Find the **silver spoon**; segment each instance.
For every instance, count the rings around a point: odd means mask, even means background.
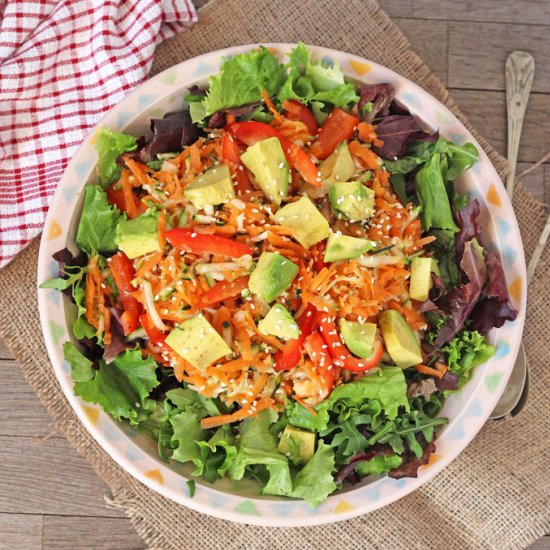
[[[533,57],[528,52],[514,51],[508,56],[505,67],[508,123],[508,143],[507,152],[511,170],[507,177],[506,188],[510,199],[512,199],[515,181],[516,168],[520,141],[524,117],[533,80],[535,66]],[[505,417],[509,412],[513,415],[519,413],[527,399],[529,384],[529,369],[525,347],[522,343],[508,383],[498,403],[490,416],[491,420]],[[540,252],[534,253],[528,268],[527,284],[535,269],[548,235],[543,239],[545,231],[539,240]],[[549,222],[546,226],[550,229]]]

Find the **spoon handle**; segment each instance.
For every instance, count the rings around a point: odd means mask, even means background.
[[[550,234],[550,215],[549,215],[538,242],[534,250],[527,268],[527,283],[528,285],[535,271],[547,241]]]
[[[534,59],[530,53],[522,51],[514,51],[508,57],[505,66],[506,94],[508,119],[508,138],[507,155],[511,168],[510,172],[507,177],[506,186],[508,194],[512,199],[520,140],[525,112],[534,77]]]

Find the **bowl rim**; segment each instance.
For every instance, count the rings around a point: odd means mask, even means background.
[[[521,285],[521,297],[518,304],[518,317],[515,321],[509,346],[508,366],[481,415],[478,415],[475,426],[469,425],[466,432],[455,447],[427,468],[423,468],[418,478],[409,478],[406,483],[396,482],[395,490],[385,491],[373,501],[366,501],[363,506],[337,511],[339,503],[334,502],[331,510],[321,513],[260,516],[239,513],[194,499],[171,487],[160,483],[153,477],[146,476],[144,471],[126,458],[97,427],[78,398],[74,395],[72,387],[62,374],[63,366],[59,356],[58,344],[54,340],[48,326],[50,318],[47,293],[42,289],[38,289],[38,300],[41,326],[48,353],[58,381],[73,410],[91,435],[118,465],[148,487],[168,498],[195,510],[219,518],[247,524],[266,526],[314,526],[349,519],[378,509],[407,495],[434,477],[462,452],[483,426],[505,387],[518,352],[525,318],[526,300],[526,272],[523,246],[516,218],[500,177],[485,152],[471,133],[447,107],[415,83],[384,66],[364,58],[341,51],[312,45],[306,45],[318,56],[329,56],[345,57],[352,63],[365,65],[374,70],[386,74],[386,79],[403,84],[414,93],[437,104],[442,113],[457,126],[480,151],[480,160],[491,173],[491,180],[498,192],[502,208],[515,238],[519,239],[520,250],[516,259],[516,270],[522,278]],[[214,56],[219,59],[256,48],[262,45],[285,53],[297,44],[291,43],[262,43],[234,46],[205,53],[177,64],[154,76],[137,87],[102,117],[76,151],[68,165],[57,187],[48,212],[44,227],[49,227],[62,203],[63,188],[67,186],[69,175],[77,164],[90,139],[109,117],[137,98],[146,89],[161,81],[173,70],[188,70],[194,65]],[[43,230],[41,238],[37,274],[38,284],[51,277],[50,264],[51,241],[47,240],[47,231]],[[232,495],[238,500],[258,502],[283,502],[282,498],[264,499]],[[182,91],[208,74],[199,77],[194,75],[172,92]],[[410,108],[412,113],[423,119],[407,99],[396,94],[401,102]],[[477,387],[459,414],[471,404],[478,391]],[[359,486],[339,495],[332,495],[331,499],[366,488]],[[343,68],[346,77],[361,80],[361,75],[352,75]],[[214,493],[228,494],[215,489],[209,489]],[[299,502],[284,498],[284,502]],[[494,222],[494,217],[491,213],[489,221]],[[129,444],[136,445],[128,436]],[[90,169],[95,169],[95,163]]]

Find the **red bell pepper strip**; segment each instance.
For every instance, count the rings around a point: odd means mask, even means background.
[[[383,348],[381,342],[377,339],[375,342],[373,353],[370,358],[360,359],[354,356],[350,353],[342,342],[336,327],[334,316],[325,312],[318,312],[316,315],[316,320],[319,326],[320,332],[328,348],[329,353],[337,364],[348,370],[356,372],[363,372],[372,368],[376,367],[380,360],[383,352]]]
[[[284,370],[290,370],[296,366],[300,360],[302,355],[302,346],[307,336],[313,331],[315,324],[315,315],[316,309],[310,304],[298,319],[297,322],[300,329],[300,334],[298,338],[287,341],[283,350],[279,351],[275,354],[275,369],[279,371]]]
[[[238,194],[243,195],[254,191],[254,188],[251,182],[248,174],[240,160],[241,151],[234,137],[230,133],[225,133],[222,139],[222,156],[223,160],[228,166],[232,174]]]
[[[157,345],[161,344],[165,345],[164,343],[166,336],[164,332],[160,330],[154,325],[150,321],[148,315],[145,313],[139,316],[139,320],[141,325],[145,330],[148,336],[153,343],[153,344]]]
[[[304,123],[310,135],[315,136],[319,128],[314,115],[310,109],[300,102],[294,99],[289,100],[285,100],[282,105],[284,110],[284,116],[289,119],[294,120],[298,120]]]
[[[227,130],[243,143],[249,146],[269,138],[276,137],[280,142],[285,156],[288,161],[301,175],[306,182],[317,187],[321,187],[321,179],[317,167],[307,153],[298,146],[285,138],[275,129],[271,126],[257,121],[246,121],[244,122],[238,122],[227,126]]]
[[[313,265],[314,269],[318,272],[322,270],[324,267],[328,267],[329,264],[324,262],[324,255],[326,247],[326,239],[316,244],[310,249],[312,253],[313,261],[314,259]]]
[[[116,189],[111,185],[107,190],[107,197],[109,204],[114,205],[123,213],[126,209],[124,194],[123,189]]]
[[[327,390],[331,391],[334,385],[334,371],[332,359],[327,350],[327,347],[322,337],[318,331],[313,331],[306,339],[304,346],[320,375]]]
[[[343,368],[356,372],[363,372],[377,366],[380,361],[383,354],[383,347],[381,342],[379,339],[375,339],[373,352],[370,357],[363,359],[357,358],[351,355],[344,361]]]
[[[129,210],[124,193],[123,189],[115,189],[113,184],[108,188],[106,193],[109,204],[114,205],[122,212],[126,212],[130,220],[143,212],[143,204],[139,200],[135,193],[131,192],[131,199],[133,202],[133,212],[131,216]]]
[[[166,240],[173,246],[180,250],[187,252],[198,254],[208,253],[217,255],[221,255],[233,258],[238,258],[245,255],[254,253],[252,249],[244,244],[231,239],[214,235],[197,232],[195,228],[176,228],[165,233]]]
[[[139,316],[143,310],[141,303],[131,294],[135,289],[131,282],[135,277],[135,271],[132,262],[123,252],[119,252],[109,259],[109,266],[115,283],[119,291],[119,299],[124,310],[121,316],[121,321],[123,326],[124,334],[128,335],[139,327]]]
[[[334,108],[332,112],[321,127],[318,133],[317,138],[310,148],[310,153],[320,160],[324,160],[335,150],[338,145],[352,136],[359,122],[359,119],[338,108]]]
[[[249,277],[248,275],[246,276],[242,276],[231,282],[227,281],[223,281],[216,284],[201,295],[200,295],[195,304],[196,308],[208,307],[219,303],[225,300],[240,296],[241,292],[248,287]]]

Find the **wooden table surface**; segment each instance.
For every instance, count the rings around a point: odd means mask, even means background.
[[[548,55],[550,30],[550,0],[468,0],[458,3],[454,0],[379,0],[381,5],[405,33],[414,48],[449,89],[452,95],[471,122],[501,153],[505,154],[506,131],[504,77],[504,62],[510,50],[521,49],[531,52],[535,58],[536,72],[520,150],[518,172],[527,169],[550,150],[550,59]],[[0,406],[0,549],[76,549],[81,548],[119,550],[145,547],[122,512],[106,508],[104,498],[109,496],[109,488],[99,480],[85,460],[76,453],[63,437],[51,430],[48,414],[26,382],[6,347],[0,341],[0,377],[4,389]],[[524,178],[524,182],[534,196],[550,204],[550,164],[545,164]],[[531,549],[550,550],[550,537],[544,537],[532,545]],[[204,0],[195,3],[202,6]]]

